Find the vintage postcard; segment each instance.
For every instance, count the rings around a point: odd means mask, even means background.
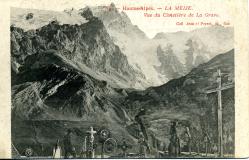
[[[39,0],[16,0],[12,1],[0,1],[0,31],[1,35],[0,68],[1,75],[0,80],[0,128],[0,158],[21,158],[25,159],[50,158],[164,158],[244,158],[249,157],[249,127],[248,82],[249,78],[248,31],[248,16],[247,1],[243,0],[125,0],[121,1],[115,0]]]

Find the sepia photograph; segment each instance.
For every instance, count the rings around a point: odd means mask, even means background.
[[[236,88],[237,83],[235,72],[235,57],[240,53],[236,50],[235,29],[228,7],[217,1],[217,8],[212,8],[213,0],[206,6],[201,1],[195,4],[191,2],[169,2],[145,3],[109,1],[96,3],[88,3],[81,1],[62,3],[55,1],[45,5],[31,5],[32,0],[10,6],[9,21],[9,53],[10,87],[10,100],[11,158],[26,159],[49,158],[94,158],[128,159],[206,158],[235,158],[237,129],[235,125],[236,114],[235,110]]]

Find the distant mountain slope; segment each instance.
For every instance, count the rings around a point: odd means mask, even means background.
[[[101,19],[106,27],[108,32],[114,41],[126,55],[130,63],[140,68],[151,85],[160,85],[170,80],[175,77],[173,73],[161,74],[163,72],[167,72],[167,67],[161,69],[161,73],[152,66],[159,66],[161,62],[160,58],[157,53],[157,49],[159,45],[163,48],[167,47],[168,45],[172,46],[172,51],[175,55],[175,59],[181,63],[179,67],[180,69],[182,64],[186,71],[184,74],[182,72],[176,73],[180,75],[184,75],[190,71],[193,68],[209,60],[218,54],[226,52],[234,48],[233,31],[233,27],[214,26],[198,29],[188,32],[164,33],[158,33],[153,39],[149,39],[141,30],[132,24],[128,16],[123,11],[119,12],[113,3],[109,6],[105,6],[91,7],[93,14]],[[191,61],[189,61],[189,56],[193,57]]]
[[[217,25],[212,26],[204,28],[197,29],[190,32],[183,32],[183,31],[172,33],[162,33],[162,32],[155,35],[154,40],[158,43],[168,43],[173,45],[173,50],[177,53],[179,53],[178,56],[181,62],[184,62],[185,57],[183,53],[183,51],[187,48],[186,44],[188,40],[192,40],[196,43],[197,47],[196,49],[201,49],[201,54],[203,54],[209,58],[209,59],[212,58],[218,54],[226,52],[232,49],[233,48],[234,40],[234,32],[232,27],[225,27]]]

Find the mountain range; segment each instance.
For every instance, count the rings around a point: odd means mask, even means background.
[[[89,8],[94,16],[99,18],[102,22],[112,42],[119,47],[120,50],[127,58],[129,65],[144,76],[139,81],[136,88],[146,88],[150,86],[158,86],[176,77],[174,73],[179,72],[177,75],[183,76],[189,72],[194,67],[201,63],[206,62],[215,56],[233,49],[233,27],[225,27],[217,25],[209,27],[194,30],[190,32],[163,33],[161,32],[157,34],[152,39],[147,37],[146,34],[135,25],[134,26],[126,13],[117,9],[113,3],[109,6],[86,7],[79,10],[73,8],[62,11],[64,12],[46,11],[30,9],[12,8],[13,11],[11,15],[11,24],[17,27],[21,28],[25,31],[32,29],[37,29],[55,20],[60,24],[64,24],[77,25],[86,23],[88,20],[80,14]],[[179,68],[178,64],[171,63],[165,64],[161,64],[158,55],[157,50],[159,46],[163,49],[167,50],[167,46],[172,46],[172,55],[180,62],[184,72],[174,71],[173,75],[169,73],[165,74],[168,71],[161,71],[163,70],[167,70],[168,67],[175,66],[171,68]],[[32,13],[33,17],[27,20],[25,17],[28,13]],[[160,72],[157,68],[160,66],[164,66]]]

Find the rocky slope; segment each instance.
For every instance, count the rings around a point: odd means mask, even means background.
[[[94,74],[99,74],[100,79],[104,80],[121,87],[127,87],[142,88],[144,87],[142,82],[145,77],[140,71],[129,65],[127,58],[121,51],[118,46],[115,45],[107,32],[101,20],[93,16],[90,10],[86,10],[83,17],[87,17],[88,22],[80,25],[71,25],[65,24],[61,25],[56,21],[51,22],[47,25],[35,30],[23,31],[25,30],[11,26],[11,35],[12,67],[17,73],[19,67],[22,66],[25,60],[28,55],[39,54],[42,52],[49,50],[56,50],[56,53],[63,57],[74,66],[76,66],[79,70],[87,72],[89,74],[90,70]]]
[[[156,50],[151,51],[151,40],[147,37],[145,33],[138,28],[138,26],[132,24],[130,19],[124,11],[119,12],[115,5],[113,3],[109,6],[105,6],[91,7],[94,15],[100,18],[103,22],[115,44],[117,44],[125,55],[126,55],[129,61],[133,67],[137,68],[142,71],[145,75],[147,80],[150,85],[156,85],[159,81],[161,84],[161,80],[158,73],[154,68],[153,65],[158,64],[158,59],[155,54],[156,54]]]
[[[125,111],[118,103],[119,97],[125,97],[127,93],[122,89],[116,89],[110,86],[104,81],[97,80],[86,74],[77,70],[69,65],[59,56],[56,53],[52,52],[37,56],[32,55],[26,58],[25,64],[19,73],[12,72],[12,142],[23,155],[26,147],[32,147],[36,155],[52,155],[52,148],[57,139],[62,140],[63,136],[68,128],[72,129],[74,133],[74,144],[78,153],[82,150],[83,140],[88,129],[92,126],[97,130],[103,128],[110,129],[115,138],[119,140],[125,136],[130,142],[134,142],[135,138],[129,135],[123,126],[130,120]],[[100,148],[96,149],[99,153]]]
[[[132,37],[129,38],[141,39],[145,39],[147,38],[145,33],[138,28],[138,26],[132,24],[131,20],[130,19],[125,12],[121,11],[120,13],[113,2],[112,4],[111,2],[110,6],[103,6],[91,7],[91,11],[92,10],[94,15],[102,20],[108,31],[111,35],[118,34],[127,34]],[[118,41],[119,41],[119,39],[115,39]]]

